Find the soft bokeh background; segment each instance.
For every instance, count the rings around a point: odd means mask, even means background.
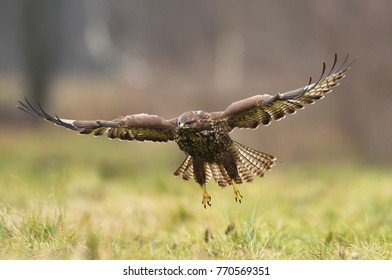
[[[392,65],[392,2],[387,0],[274,1],[186,0],[0,0],[0,258],[57,258],[86,259],[161,258],[330,259],[391,259],[392,189],[391,185],[392,137],[391,119],[392,103],[391,85]],[[254,183],[239,186],[244,197],[242,205],[235,203],[230,189],[221,190],[215,183],[208,184],[214,206],[205,210],[200,203],[201,193],[196,183],[170,176],[185,157],[175,144],[131,143],[81,136],[28,115],[14,107],[25,95],[34,103],[41,103],[48,112],[70,119],[112,119],[118,116],[143,112],[171,118],[189,110],[221,111],[233,102],[257,94],[283,92],[306,85],[310,77],[319,78],[324,60],[330,67],[336,52],[341,63],[347,54],[356,61],[339,87],[324,99],[293,116],[259,129],[234,131],[233,139],[278,157],[277,166],[263,179],[256,178]]]
[[[392,109],[391,84],[392,63],[391,2],[386,0],[360,1],[158,1],[141,0],[127,1],[57,0],[2,0],[0,4],[0,120],[3,136],[10,123],[14,126],[26,121],[28,117],[15,110],[15,101],[25,96],[45,104],[49,111],[70,118],[113,118],[120,115],[142,112],[158,114],[168,118],[189,110],[215,111],[224,109],[232,102],[255,94],[280,92],[306,85],[309,76],[318,77],[323,61],[331,64],[335,51],[342,60],[348,52],[352,58],[359,57],[346,78],[333,95],[293,117],[257,131],[246,132],[234,137],[252,146],[271,152],[282,158],[295,160],[325,158],[353,159],[371,162],[390,162],[392,158],[390,118]]]

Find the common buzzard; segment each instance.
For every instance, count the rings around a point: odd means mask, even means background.
[[[311,104],[325,96],[333,87],[337,86],[353,62],[348,61],[348,54],[340,66],[337,66],[337,54],[331,68],[327,73],[325,62],[320,78],[312,84],[312,77],[305,87],[274,95],[257,95],[232,103],[226,110],[222,111],[209,113],[201,111],[192,111],[186,112],[175,118],[167,120],[156,115],[142,114],[137,114],[119,117],[113,120],[69,120],[50,115],[39,105],[35,108],[26,98],[25,102],[19,102],[18,108],[28,113],[41,117],[58,125],[77,131],[81,134],[91,134],[98,136],[105,134],[112,139],[162,142],[175,141],[181,150],[186,154],[186,158],[179,168],[174,172],[174,176],[181,176],[185,180],[193,179],[202,187],[202,203],[204,207],[211,206],[211,198],[206,189],[206,184],[213,178],[220,187],[233,186],[235,200],[241,202],[242,197],[236,185],[245,182],[252,182],[254,175],[263,177],[265,171],[270,169],[274,164],[276,157],[253,149],[232,140],[229,134],[234,128],[247,128],[256,129],[260,124],[269,125],[272,120],[280,120],[287,114],[294,114],[296,110],[304,108],[304,104]]]

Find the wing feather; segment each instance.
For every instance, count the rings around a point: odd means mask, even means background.
[[[166,120],[156,115],[142,114],[129,115],[124,117],[120,117],[110,121],[102,120],[91,121],[79,120],[71,120],[59,118],[57,115],[53,116],[47,113],[41,106],[35,107],[25,98],[25,102],[19,102],[18,108],[33,115],[41,117],[49,121],[72,130],[77,131],[81,134],[92,134],[95,136],[99,136],[107,134],[109,138],[132,141],[134,140],[139,141],[165,142],[174,140],[176,123],[176,119]]]
[[[229,129],[240,128],[257,128],[260,124],[269,125],[272,120],[279,120],[283,118],[287,115],[294,114],[298,109],[303,109],[305,104],[312,104],[317,100],[324,98],[325,95],[332,91],[333,87],[337,86],[354,61],[348,62],[349,55],[347,55],[343,63],[337,68],[337,56],[335,53],[335,58],[332,66],[328,73],[326,73],[326,65],[324,62],[322,73],[318,81],[312,84],[312,78],[307,86],[287,92],[277,94],[273,96],[268,94],[258,95],[232,103],[225,111],[215,115],[218,119],[226,123]]]

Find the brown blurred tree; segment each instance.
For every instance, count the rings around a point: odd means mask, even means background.
[[[32,0],[22,0],[21,25],[21,30],[23,59],[27,88],[27,93],[33,101],[43,104],[47,102],[49,85],[58,61],[58,52],[60,44],[61,34],[61,7],[62,1],[40,0],[30,1]]]

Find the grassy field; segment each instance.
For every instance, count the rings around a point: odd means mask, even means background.
[[[12,131],[3,129],[0,144],[0,255],[1,259],[392,259],[392,173],[389,167],[343,163],[306,164],[296,165],[282,160],[262,179],[256,179],[254,183],[241,185],[240,189],[243,196],[242,204],[236,203],[231,189],[221,189],[214,183],[207,185],[212,198],[212,208],[204,209],[201,204],[201,191],[195,182],[186,182],[171,175],[181,162],[184,157],[174,144],[148,144],[117,142],[76,135],[58,128],[45,130]]]

